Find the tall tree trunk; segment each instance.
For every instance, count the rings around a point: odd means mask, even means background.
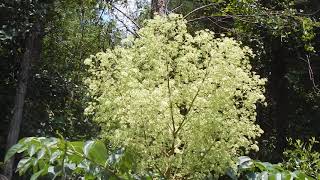
[[[8,134],[7,139],[7,144],[6,146],[7,150],[15,144],[16,144],[19,137],[21,122],[22,124],[23,116],[24,105],[27,89],[28,79],[30,75],[31,65],[33,61],[40,58],[41,30],[40,25],[35,25],[32,29],[30,34],[26,37],[25,46],[25,51],[22,58],[20,65],[20,70],[17,89],[16,90],[16,95],[14,103],[13,116],[11,120]],[[4,169],[4,173],[7,177],[10,180],[12,179],[14,160],[14,156],[6,163]]]
[[[288,105],[288,80],[286,77],[287,69],[287,65],[288,53],[286,49],[282,47],[280,39],[274,39],[272,43],[272,53],[273,55],[271,65],[271,70],[270,85],[272,104],[272,114],[271,116],[273,120],[273,126],[276,131],[276,151],[279,155],[275,155],[274,160],[281,160],[282,153],[286,145],[286,138],[288,130],[288,112],[289,114]]]
[[[162,15],[164,15],[166,10],[166,0],[152,0],[151,5],[151,17],[153,18],[155,14]]]

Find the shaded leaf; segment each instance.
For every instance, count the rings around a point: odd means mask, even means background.
[[[36,180],[40,175],[41,177],[41,175],[45,170],[46,169],[41,169],[41,170],[35,173],[31,176],[30,180]]]
[[[23,146],[22,144],[17,144],[13,146],[8,150],[8,151],[5,156],[4,161],[6,162],[20,150]]]

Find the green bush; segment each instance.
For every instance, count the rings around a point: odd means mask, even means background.
[[[17,170],[21,176],[28,171],[32,173],[31,180],[34,180],[41,176],[46,176],[52,179],[74,179],[82,177],[87,180],[94,179],[132,179],[135,167],[132,161],[131,155],[125,153],[123,149],[121,149],[115,152],[111,152],[105,147],[104,143],[98,140],[94,141],[88,141],[84,142],[80,141],[76,141],[70,142],[63,139],[57,138],[33,137],[28,137],[19,141],[19,143],[10,148],[5,157],[5,162],[17,153],[22,153],[23,157],[19,162],[17,166]]]
[[[314,180],[314,179],[303,172],[301,171],[291,171],[285,168],[281,163],[277,164],[272,164],[268,162],[263,162],[255,160],[253,160],[248,157],[244,156],[239,158],[239,160],[237,164],[237,170],[235,171],[230,169],[227,173],[228,177],[229,177],[234,180],[240,179],[257,180],[294,180],[292,179],[299,180]]]
[[[300,140],[293,141],[292,139],[288,139],[289,143],[293,148],[293,149],[284,151],[284,154],[286,162],[284,164],[285,167],[292,170],[299,170],[315,178],[320,179],[320,153],[314,150],[316,145],[320,143],[314,138],[310,138],[309,142],[304,142]]]

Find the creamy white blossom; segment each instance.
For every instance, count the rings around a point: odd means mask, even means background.
[[[91,103],[86,110],[90,113],[95,113],[95,119],[102,127],[102,137],[110,141],[113,147],[125,147],[137,155],[138,169],[141,173],[151,169],[172,179],[176,177],[195,178],[202,178],[211,171],[217,174],[225,173],[226,168],[234,164],[236,157],[251,149],[258,150],[255,139],[263,132],[255,123],[256,113],[256,102],[265,100],[263,95],[265,81],[253,72],[249,60],[254,55],[249,47],[244,47],[238,42],[231,38],[225,37],[215,38],[213,33],[207,30],[199,31],[193,36],[187,32],[186,22],[180,15],[171,15],[167,17],[158,16],[147,22],[145,27],[138,30],[139,38],[129,38],[123,41],[122,45],[91,57],[85,61],[89,68],[91,75],[86,81],[95,103]]]

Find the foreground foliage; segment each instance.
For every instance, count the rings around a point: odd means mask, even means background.
[[[265,80],[252,72],[249,60],[253,55],[249,48],[230,38],[214,38],[214,34],[208,30],[196,32],[194,36],[187,32],[186,21],[177,15],[169,15],[169,17],[157,17],[153,20],[147,21],[146,26],[138,32],[139,38],[129,38],[124,41],[122,46],[93,56],[84,61],[90,68],[91,77],[86,80],[94,100],[85,111],[95,114],[95,119],[102,127],[102,137],[109,141],[112,147],[124,147],[133,154],[138,162],[138,169],[141,174],[151,169],[169,179],[180,178],[202,178],[211,173],[218,175],[224,173],[227,168],[235,163],[237,157],[244,152],[258,148],[254,139],[263,132],[255,123],[256,113],[256,102],[264,100],[263,92]]]
[[[117,151],[113,152],[108,151],[103,142],[97,140],[95,141],[88,141],[84,142],[80,141],[72,141],[74,142],[67,141],[61,138],[29,137],[21,140],[6,153],[5,162],[16,153],[23,153],[23,157],[19,162],[17,166],[17,171],[19,172],[20,176],[28,172],[32,171],[31,180],[34,180],[41,176],[45,176],[51,179],[74,179],[83,177],[87,180],[94,179],[129,179],[133,177],[130,173],[134,168],[131,162],[130,156],[124,153],[121,149]]]
[[[294,180],[292,179],[301,180],[312,180],[316,179],[309,176],[302,171],[298,170],[292,171],[287,170],[281,163],[277,164],[272,164],[268,162],[263,162],[255,160],[253,160],[248,157],[244,156],[239,158],[239,160],[237,164],[238,169],[235,171],[231,170],[227,172],[228,177],[232,179],[239,179],[260,180],[264,179],[281,180]]]
[[[314,149],[316,149],[316,145],[320,144],[319,143],[315,138],[311,138],[308,142],[303,142],[302,140],[298,140],[294,141],[291,139],[289,139],[289,143],[292,147],[293,148],[287,150],[284,152],[284,156],[286,161],[284,165],[286,168],[294,171],[299,170],[315,178],[320,179],[320,154],[319,152]]]
[[[135,164],[131,154],[128,154],[124,149],[120,149],[114,152],[109,151],[100,140],[83,142],[81,141],[67,141],[61,138],[29,137],[21,140],[7,152],[5,160],[7,160],[16,153],[22,153],[23,155],[17,166],[17,170],[21,176],[31,171],[32,177],[29,179],[34,180],[44,176],[51,179],[70,179],[83,178],[87,180],[94,179],[163,179],[164,177],[159,174],[148,173],[142,177],[135,174]],[[311,180],[315,179],[305,173],[303,167],[290,171],[287,168],[285,164],[273,164],[266,162],[257,161],[245,156],[238,158],[237,169],[229,169],[226,174],[230,179],[246,179],[255,180],[268,179],[281,180],[286,179]],[[313,173],[316,172],[308,171]]]

